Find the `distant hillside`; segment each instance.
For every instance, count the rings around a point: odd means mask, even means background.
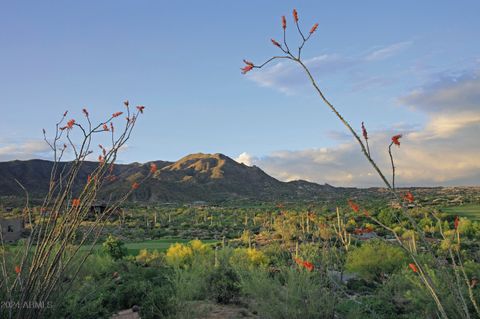
[[[321,185],[304,181],[282,182],[270,176],[255,166],[251,167],[241,164],[222,154],[199,154],[190,154],[176,162],[156,161],[159,170],[135,192],[130,200],[136,201],[155,202],[219,201],[236,199],[273,200],[293,200],[338,197],[340,189],[327,185]],[[49,180],[53,162],[41,160],[0,162],[0,196],[24,196],[23,192],[14,179],[16,179],[25,186],[33,198],[40,198],[47,192]],[[110,197],[114,198],[118,197],[131,187],[132,182],[140,180],[148,174],[150,163],[141,164],[137,163],[115,165],[114,174],[119,177],[116,181],[105,185],[100,197],[105,198]],[[77,187],[84,183],[88,175],[98,164],[94,162],[85,162],[79,174]],[[68,167],[69,163],[60,163],[59,169]]]

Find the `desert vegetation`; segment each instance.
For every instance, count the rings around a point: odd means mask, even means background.
[[[230,159],[217,154],[189,156],[178,163],[148,163],[127,174],[131,168],[116,168],[117,157],[144,111],[144,106],[131,107],[126,100],[122,110],[93,125],[88,109],[82,109],[82,121],[70,118],[66,111],[55,126],[53,136],[44,130],[45,141],[51,148],[54,158],[46,195],[41,202],[30,200],[29,192],[20,181],[15,182],[24,192],[25,203],[3,212],[5,216],[21,218],[27,223],[20,239],[8,244],[0,231],[1,318],[108,318],[123,309],[136,309],[142,318],[209,318],[214,313],[233,318],[479,318],[480,238],[479,189],[453,190],[462,193],[462,203],[435,201],[438,190],[397,188],[395,154],[408,148],[408,141],[396,134],[384,143],[392,166],[380,167],[370,149],[370,137],[365,123],[355,126],[327,98],[302,58],[303,49],[315,36],[320,24],[314,23],[305,33],[298,13],[294,8],[290,24],[284,15],[281,19],[282,41],[270,40],[279,53],[259,65],[246,60],[241,73],[258,72],[271,61],[284,60],[295,64],[305,72],[321,102],[344,126],[358,144],[360,152],[384,184],[384,188],[372,190],[330,190],[333,194],[320,199],[311,197],[301,184],[302,195],[290,198],[287,192],[295,188],[269,179],[256,169],[249,182],[260,181],[280,198],[266,200],[252,199],[259,191],[250,185],[224,184],[219,187],[208,185],[211,192],[218,189],[243,190],[251,198],[229,198],[224,192],[208,201],[179,201],[164,203],[141,199],[151,198],[152,180],[162,175],[170,179],[188,165],[188,174],[181,179],[222,179],[228,169],[243,178],[243,167],[231,166]],[[294,28],[300,44],[294,46],[287,38],[287,28]],[[61,161],[67,147],[76,155],[67,165]],[[98,136],[110,144],[97,145]],[[107,203],[102,206],[95,205],[100,197]],[[93,156],[98,159],[93,165],[90,161]]]

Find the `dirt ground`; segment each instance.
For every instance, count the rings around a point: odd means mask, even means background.
[[[193,303],[189,305],[189,309],[191,307],[190,315],[186,316],[193,319],[230,319],[253,318],[258,319],[260,317],[247,308],[243,306],[239,305],[222,305],[211,302],[203,302],[199,303]]]

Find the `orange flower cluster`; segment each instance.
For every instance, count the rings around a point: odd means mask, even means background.
[[[459,216],[456,216],[454,222],[454,229],[457,230],[458,230],[459,222]]]
[[[109,129],[107,125],[108,124],[103,124],[103,130],[105,131],[109,131]]]
[[[123,114],[123,112],[115,112],[117,113],[113,113],[112,116],[114,118],[119,116]]]
[[[310,34],[313,34],[317,29],[319,25],[318,23],[315,23],[312,27],[310,31]]]
[[[72,207],[75,207],[73,208],[80,206],[80,199],[76,198],[72,200]]]
[[[75,123],[75,121],[76,120],[72,119],[68,121],[66,127],[66,128],[71,129],[72,129]]]
[[[15,272],[17,275],[20,274],[21,270],[21,267],[17,265],[15,267]]]
[[[134,190],[138,189],[140,185],[136,182],[134,182],[131,187],[132,187],[133,191]]]
[[[413,194],[409,191],[404,195],[404,199],[411,203],[414,202],[414,198]]]
[[[282,28],[285,30],[287,26],[287,24],[285,16],[282,16]]]
[[[408,265],[413,272],[418,273],[418,270],[415,264],[413,263],[411,263]]]
[[[391,139],[393,144],[398,145],[396,146],[400,146],[400,142],[399,140],[402,136],[402,134],[400,134],[393,136]]]
[[[143,112],[145,108],[145,106],[138,106],[136,107],[141,114],[143,114]]]
[[[350,207],[351,207],[354,212],[359,212],[360,209],[358,205],[354,202],[352,200],[348,200],[348,203]]]
[[[242,74],[245,74],[253,69],[254,65],[253,63],[244,59],[243,62],[247,65],[242,68],[241,67]]]
[[[298,23],[298,14],[296,9],[293,9],[293,16],[295,23]]]
[[[313,263],[306,261],[304,261],[298,258],[294,258],[295,262],[301,267],[303,267],[310,272],[312,272],[314,270],[314,266]]]
[[[365,140],[368,140],[368,134],[366,129],[364,125],[364,123],[363,121],[361,125],[362,131],[362,133]]]
[[[279,44],[275,39],[271,39],[272,44],[280,48],[281,48],[280,42]]]

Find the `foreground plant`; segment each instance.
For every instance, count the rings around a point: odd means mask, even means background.
[[[382,223],[365,210],[364,215],[394,234],[399,245],[406,251],[413,262],[409,266],[415,274],[417,274],[438,308],[438,315],[443,318],[448,318],[447,311],[444,305],[447,299],[453,299],[456,310],[449,309],[449,313],[454,313],[463,318],[471,318],[472,312],[470,306],[474,309],[473,313],[480,317],[480,311],[470,286],[470,281],[465,272],[458,249],[455,256],[450,249],[450,254],[454,275],[442,265],[436,257],[434,252],[423,231],[407,210],[408,204],[414,201],[413,193],[408,192],[402,196],[395,187],[395,166],[392,151],[392,145],[400,146],[401,133],[392,137],[388,149],[391,162],[392,178],[391,183],[372,157],[368,141],[368,134],[363,121],[361,126],[362,134],[357,133],[350,124],[325,96],[316,81],[311,72],[302,59],[302,49],[306,43],[318,29],[318,23],[314,24],[306,35],[300,27],[298,13],[294,8],[292,13],[295,26],[300,37],[300,44],[295,51],[291,50],[286,39],[287,19],[282,15],[281,23],[283,31],[283,43],[271,38],[271,43],[280,50],[283,54],[274,56],[259,65],[244,59],[245,66],[240,71],[245,74],[255,69],[261,69],[273,61],[286,59],[298,64],[304,71],[318,95],[324,103],[344,125],[358,143],[363,154],[375,170],[394,199],[401,204],[401,213],[408,221],[418,235],[420,241],[434,261],[435,269],[431,269],[427,263],[422,261],[422,255],[417,252],[415,237],[411,242],[405,243],[394,230]],[[434,278],[436,273],[440,273],[448,288],[448,293],[440,292],[438,280]],[[360,212],[360,206],[352,201],[348,202],[354,212]],[[467,290],[470,301],[469,306],[464,295]],[[342,241],[344,240],[344,234],[340,234]]]
[[[140,115],[144,112],[144,106],[138,106],[132,111],[128,101],[124,101],[124,111],[114,113],[105,120],[93,125],[87,108],[82,110],[84,120],[68,119],[68,112],[65,112],[55,127],[53,137],[49,139],[46,130],[43,130],[44,139],[53,152],[53,165],[50,177],[48,192],[44,199],[38,216],[34,216],[28,201],[28,193],[25,189],[27,200],[24,212],[31,226],[31,232],[24,245],[18,249],[7,249],[0,232],[0,269],[2,281],[0,288],[1,296],[12,303],[10,307],[1,307],[0,318],[42,318],[49,307],[55,307],[55,297],[70,288],[80,270],[93,249],[102,232],[105,222],[140,184],[144,180],[133,183],[130,189],[117,199],[110,198],[108,205],[103,212],[95,215],[94,219],[84,223],[104,184],[113,183],[117,178],[114,164],[121,149],[129,139]],[[97,149],[95,141],[96,137],[107,137],[110,145],[106,146],[99,144]],[[93,166],[87,162],[87,158],[94,157],[98,149],[98,163]],[[68,149],[75,159],[68,162],[61,162]],[[85,170],[90,170],[87,178],[82,177]],[[150,175],[157,169],[152,167]]]

